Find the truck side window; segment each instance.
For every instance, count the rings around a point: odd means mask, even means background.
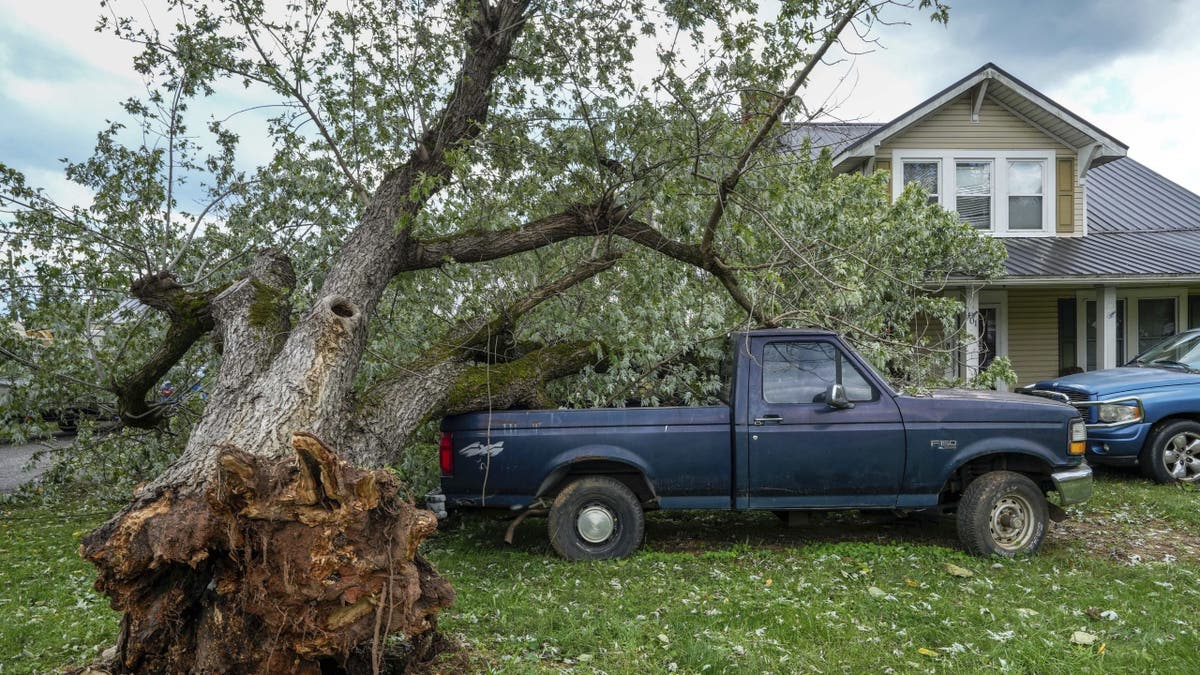
[[[861,374],[848,362],[834,345],[826,342],[776,342],[765,345],[763,361],[763,400],[772,403],[822,403],[829,385],[840,382],[845,388],[847,398],[851,401],[869,401],[875,398],[874,390]]]

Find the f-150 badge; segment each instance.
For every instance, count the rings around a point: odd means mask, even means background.
[[[466,457],[488,456],[493,457],[499,454],[503,451],[503,441],[490,444],[485,444],[481,442],[475,442],[460,449],[460,454]]]
[[[930,441],[930,446],[935,449],[946,450],[953,450],[957,449],[957,441],[953,439],[935,439]]]

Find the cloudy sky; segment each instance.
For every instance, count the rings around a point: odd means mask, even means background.
[[[1129,155],[1193,191],[1200,192],[1200,172],[1189,165],[1200,153],[1196,130],[1200,96],[1195,87],[1200,59],[1200,0],[951,0],[951,25],[932,24],[914,12],[894,16],[912,24],[879,27],[880,46],[869,53],[832,60],[814,82],[809,98],[823,98],[833,90],[840,118],[866,121],[887,121],[990,60],[1130,146]],[[33,183],[46,186],[61,197],[85,198],[62,179],[59,158],[84,159],[90,152],[96,131],[120,115],[119,100],[144,92],[141,81],[128,67],[133,49],[93,30],[100,9],[96,0],[59,0],[52,2],[0,0],[0,161],[26,172]],[[265,158],[269,148],[250,145],[248,161]],[[253,101],[225,101],[230,111]]]

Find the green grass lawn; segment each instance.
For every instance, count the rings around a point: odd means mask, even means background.
[[[525,672],[920,672],[1200,672],[1200,515],[1195,506],[1198,491],[1190,487],[1156,486],[1123,472],[1101,473],[1093,502],[1072,509],[1075,519],[1053,531],[1039,557],[1016,561],[979,560],[959,551],[952,523],[836,515],[807,528],[785,529],[769,514],[661,513],[649,515],[645,548],[629,560],[570,564],[555,557],[546,540],[544,520],[528,520],[519,527],[513,547],[500,542],[507,523],[480,517],[435,536],[423,550],[458,590],[459,602],[443,614],[441,628],[464,644],[477,671]],[[32,505],[4,506],[0,532],[0,673],[45,671],[86,660],[115,638],[116,617],[91,589],[91,570],[77,556],[79,534],[104,518],[85,506],[65,504],[52,508]],[[1077,631],[1095,638],[1090,646],[1071,642]],[[970,577],[952,575],[948,563],[972,572]]]

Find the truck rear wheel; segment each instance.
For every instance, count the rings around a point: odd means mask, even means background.
[[[1010,557],[1033,554],[1040,546],[1046,534],[1048,523],[1048,508],[1044,494],[1031,479],[1021,474],[1007,471],[994,471],[982,475],[967,486],[957,510],[957,530],[959,538],[970,553],[980,556],[996,555]]]
[[[1166,424],[1153,433],[1139,457],[1139,463],[1143,475],[1159,483],[1165,484],[1178,481],[1194,482],[1200,479],[1200,424],[1190,420],[1177,420]]]
[[[644,531],[644,517],[640,503],[632,491],[623,483],[608,476],[586,476],[571,482],[556,497],[549,514],[549,538],[556,551],[567,560],[595,560],[626,557],[640,546]]]

